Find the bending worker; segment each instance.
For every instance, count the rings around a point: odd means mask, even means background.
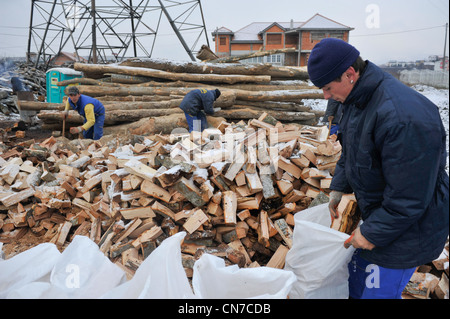
[[[343,104],[343,115],[340,125],[343,142],[342,154],[336,166],[330,189],[330,214],[336,217],[336,208],[343,193],[354,193],[363,221],[344,245],[347,249],[351,244],[356,249],[349,267],[349,292],[351,298],[399,299],[403,290],[417,267],[432,261],[442,253],[449,233],[449,177],[445,169],[447,156],[446,145],[446,133],[437,106],[418,92],[402,83],[370,61],[364,61],[355,47],[340,39],[326,38],[314,46],[308,61],[308,72],[312,83],[323,90],[324,98],[337,100]],[[375,275],[378,284],[367,284]]]
[[[76,86],[69,86],[68,91],[68,97],[64,114],[64,119],[67,118],[70,107],[71,108],[79,113],[84,119],[84,123],[82,126],[69,128],[71,134],[83,133],[83,137],[86,138],[96,140],[100,139],[103,135],[103,129],[105,117],[105,109],[101,102],[91,97],[81,94]]]
[[[184,111],[185,115],[189,128],[189,132],[196,131],[202,131],[208,127],[207,121],[205,113],[211,115],[220,110],[220,108],[213,108],[213,104],[222,93],[217,89],[213,90],[199,89],[194,89],[186,94],[181,103],[179,107]]]
[[[336,135],[338,141],[341,141],[341,134],[339,128],[339,124],[343,114],[342,113],[342,105],[341,103],[330,98],[331,99],[328,99],[327,107],[325,113],[323,117],[323,122],[328,122],[330,118],[330,116],[332,116],[331,127],[329,122],[328,124],[330,127],[329,126],[330,135]]]

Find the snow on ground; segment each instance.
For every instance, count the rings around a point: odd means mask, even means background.
[[[416,85],[412,87],[412,88],[421,93],[436,105],[439,109],[442,120],[446,131],[447,139],[447,157],[446,170],[449,174],[449,110],[449,89],[436,89],[436,88],[424,85]],[[322,99],[317,99],[311,100],[304,101],[304,104],[311,107],[314,111],[315,110],[325,111],[327,106],[327,101]],[[319,123],[319,125],[324,125],[324,123]]]

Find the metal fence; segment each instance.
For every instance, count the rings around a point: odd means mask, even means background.
[[[432,86],[438,88],[444,88],[449,89],[449,71],[418,70],[404,70],[400,72],[400,81],[410,85],[418,84],[422,84]]]

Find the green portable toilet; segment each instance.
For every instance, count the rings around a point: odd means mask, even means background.
[[[46,74],[47,98],[47,102],[52,103],[63,103],[64,91],[67,86],[58,86],[57,83],[61,81],[68,80],[75,78],[82,78],[82,73],[69,68],[52,68],[47,71]]]

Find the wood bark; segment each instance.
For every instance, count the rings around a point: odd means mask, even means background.
[[[267,75],[271,65],[267,64],[244,65],[239,63],[227,64],[218,64],[194,62],[177,62],[169,60],[165,60],[146,58],[131,58],[119,63],[119,65],[155,69],[170,72],[186,73],[207,74],[230,74],[253,75]]]
[[[64,104],[62,103],[54,103],[42,102],[32,101],[18,100],[17,103],[19,110],[39,111],[42,110],[57,110],[61,111],[64,110]]]
[[[210,60],[207,62],[214,63],[226,63],[235,62],[246,59],[256,57],[268,56],[273,54],[284,53],[295,52],[295,48],[285,48],[281,49],[276,49],[265,51],[259,51],[237,56],[232,56],[219,58],[214,60]]]
[[[241,109],[239,106],[230,110],[222,110],[216,113],[215,115],[223,117],[227,119],[249,119],[258,118],[265,112],[263,111],[259,111],[247,108],[243,105]],[[265,111],[270,115],[276,119],[280,121],[306,121],[315,120],[315,114],[308,112],[300,112],[278,111],[271,111],[269,112]]]
[[[189,88],[147,87],[128,86],[126,87],[104,87],[80,85],[79,88],[81,93],[91,96],[97,96],[114,95],[118,96],[137,95],[164,95],[177,94],[184,95],[193,89],[195,87]],[[323,99],[323,94],[320,90],[314,89],[310,90],[292,90],[270,91],[258,91],[236,90],[232,90],[235,92],[237,100],[252,101],[295,101],[299,102],[303,99]]]
[[[218,57],[208,46],[204,45],[202,45],[200,50],[196,57],[202,61],[205,61],[217,59]]]
[[[306,80],[310,78],[305,67],[276,66],[269,64],[253,64],[231,63],[214,63],[186,62],[182,62],[166,60],[162,60],[147,58],[131,58],[120,63],[118,65],[139,67],[155,69],[173,72],[205,74],[230,74],[253,75],[268,75],[273,78],[282,79],[289,79]]]
[[[105,125],[111,125],[126,122],[133,122],[145,117],[156,117],[173,114],[184,114],[182,110],[178,108],[174,108],[170,109],[150,109],[128,110],[112,110],[106,113],[105,114]],[[43,110],[37,115],[39,119],[46,123],[56,123],[61,122],[62,118],[62,112],[48,111]],[[79,114],[74,111],[69,111],[69,115],[65,122],[68,124],[76,124],[78,125],[83,123],[83,118]]]
[[[74,63],[74,69],[79,71],[97,73],[114,73],[132,75],[146,76],[150,77],[170,80],[174,81],[179,80],[194,82],[202,82],[225,83],[233,84],[239,82],[247,82],[266,83],[270,82],[270,76],[264,75],[256,75],[252,76],[244,75],[234,75],[236,74],[229,75],[207,74],[179,73],[167,72],[153,69],[134,67],[115,65],[110,64],[106,65],[92,64]]]

